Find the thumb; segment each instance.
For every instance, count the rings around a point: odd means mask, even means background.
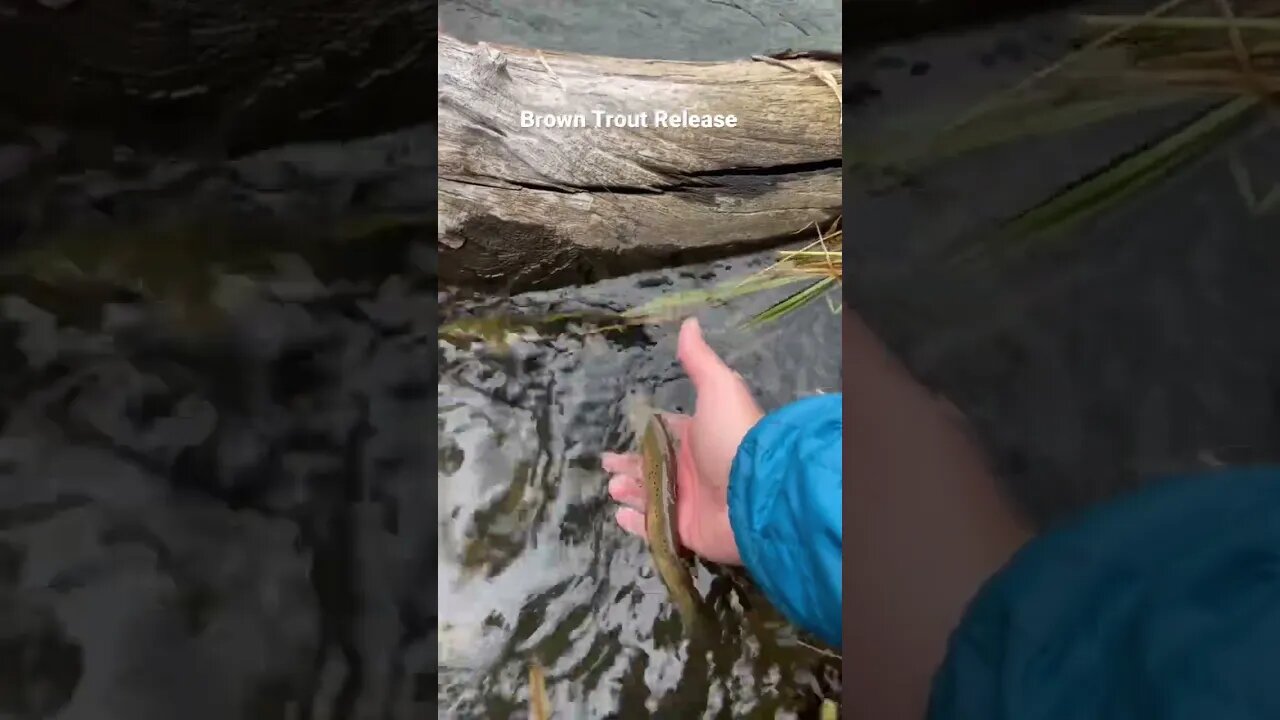
[[[691,317],[682,324],[678,340],[677,357],[697,391],[727,376],[732,376],[733,372],[704,340],[699,323],[696,318]]]

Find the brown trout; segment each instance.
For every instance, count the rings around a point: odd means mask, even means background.
[[[688,553],[679,543],[677,531],[676,499],[677,447],[674,439],[661,415],[653,412],[646,423],[641,446],[643,481],[647,497],[646,510],[646,535],[655,566],[681,616],[687,630],[693,632],[700,628],[705,614],[705,607],[693,582]]]

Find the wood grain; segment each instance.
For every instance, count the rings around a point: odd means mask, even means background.
[[[828,221],[838,213],[841,200],[840,107],[835,90],[821,76],[840,87],[840,64],[806,57],[777,62],[699,63],[625,59],[462,42],[441,33],[438,43],[439,177],[438,239],[442,280],[519,289],[579,282],[664,263],[730,253],[784,241],[811,223]],[[594,127],[590,113],[597,109],[625,115],[663,110],[737,116],[736,128]],[[521,111],[539,114],[585,113],[588,127],[563,128],[521,127]]]

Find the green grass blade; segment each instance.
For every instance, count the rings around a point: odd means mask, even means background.
[[[1182,166],[1209,151],[1217,141],[1236,129],[1249,111],[1258,105],[1258,99],[1250,96],[1237,98],[1215,108],[1158,143],[1136,152],[1103,170],[1069,187],[1010,221],[995,238],[960,249],[956,260],[971,260],[994,241],[1011,241],[1022,243],[1033,237],[1047,239],[1059,236],[1081,223],[1106,211],[1150,186],[1166,179]]]
[[[833,277],[826,277],[776,303],[760,313],[754,316],[743,325],[748,328],[757,327],[782,318],[803,307],[809,303],[821,297],[828,290],[834,287],[838,281]]]
[[[1258,104],[1257,98],[1250,96],[1234,99],[1212,110],[1163,140],[1130,156],[1023,214],[1009,225],[1008,229],[1015,235],[1058,233],[1111,207],[1152,183],[1166,177],[1169,172],[1204,152],[1218,139],[1235,128],[1236,123]]]

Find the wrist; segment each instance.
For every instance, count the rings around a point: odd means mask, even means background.
[[[717,544],[722,548],[722,557],[717,560],[722,564],[742,566],[743,564],[732,526],[729,510],[727,504],[717,515],[715,520],[716,526],[716,533],[720,540]]]

